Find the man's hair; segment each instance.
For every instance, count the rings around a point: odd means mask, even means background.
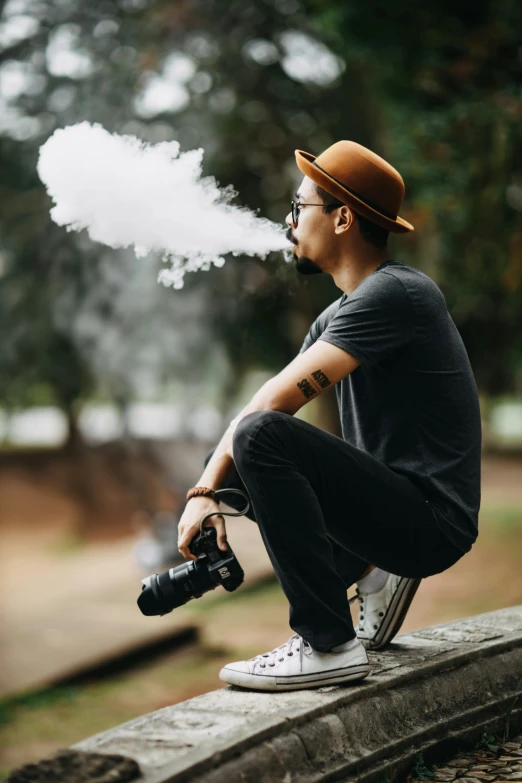
[[[380,249],[387,247],[389,231],[376,224],[360,215],[350,207],[359,225],[359,230],[365,241]],[[324,202],[323,212],[329,214],[342,203],[331,194],[318,185],[314,183],[317,194]]]

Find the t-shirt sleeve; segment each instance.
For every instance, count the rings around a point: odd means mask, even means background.
[[[329,322],[337,310],[341,301],[342,297],[341,297],[329,305],[315,320],[309,330],[305,338],[299,353],[302,353],[308,349],[322,334],[326,328]]]
[[[340,305],[324,330],[318,337],[346,351],[359,360],[362,366],[374,366],[396,351],[409,343],[414,338],[414,316],[412,303],[402,283],[392,275],[382,272],[365,281]]]

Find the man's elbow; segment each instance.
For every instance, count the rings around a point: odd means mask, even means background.
[[[290,399],[288,393],[281,389],[281,387],[277,382],[276,378],[269,380],[264,386],[262,390],[263,394],[261,401],[263,405],[263,410],[275,410],[293,415],[302,407],[302,403],[297,398]]]

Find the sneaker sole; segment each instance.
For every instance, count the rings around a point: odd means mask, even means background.
[[[226,669],[222,669],[219,675],[221,680],[231,685],[257,690],[278,691],[305,689],[329,685],[340,684],[351,681],[362,680],[370,674],[370,664],[360,664],[355,666],[320,674],[311,674],[282,677],[252,674]]]
[[[389,605],[380,627],[373,639],[360,639],[367,650],[379,650],[387,646],[399,631],[403,623],[409,608],[418,589],[422,580],[420,579],[407,578],[402,580],[393,597]]]

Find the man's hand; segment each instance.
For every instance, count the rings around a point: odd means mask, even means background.
[[[196,496],[189,500],[184,510],[178,525],[178,550],[186,559],[197,560],[198,558],[189,550],[189,546],[193,538],[199,533],[201,521],[206,515],[215,512],[219,513],[219,504],[209,497],[203,496]],[[211,526],[216,527],[217,535],[217,541],[219,548],[223,551],[228,551],[227,538],[224,518],[221,516],[214,516],[207,520],[204,527]]]

